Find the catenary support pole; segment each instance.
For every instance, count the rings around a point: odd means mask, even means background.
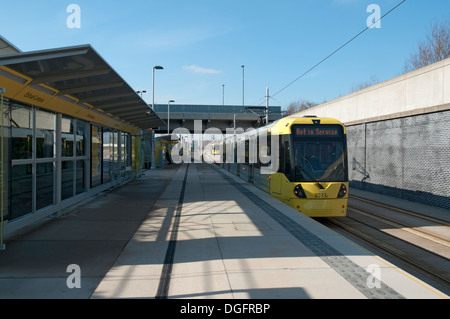
[[[266,112],[265,116],[266,126],[269,122],[269,89],[267,86],[266,91]]]

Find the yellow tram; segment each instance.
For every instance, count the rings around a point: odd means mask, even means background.
[[[329,217],[346,216],[348,195],[348,168],[346,136],[346,127],[336,119],[307,116],[302,118],[296,117],[286,117],[259,129],[226,138],[222,146],[222,166],[229,171],[267,192],[271,195],[306,215],[313,217]]]
[[[211,151],[212,155],[220,155],[221,153],[222,144],[217,143],[213,143],[215,144],[212,144]]]

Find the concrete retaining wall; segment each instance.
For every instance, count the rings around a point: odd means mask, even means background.
[[[442,61],[315,107],[297,114],[298,116],[311,115],[336,118],[347,125],[349,157],[350,186],[447,209],[450,209],[450,58]]]
[[[347,127],[349,156],[348,157],[350,185],[357,188],[442,208],[450,209],[450,111],[446,111],[369,123],[364,123]]]
[[[371,121],[408,115],[412,115],[422,113],[441,111],[450,109],[450,58],[442,61],[378,84],[323,104],[319,105],[308,110],[297,113],[297,115],[302,116],[308,114],[312,114],[322,117],[330,117],[338,119],[342,122],[348,124],[364,120]]]

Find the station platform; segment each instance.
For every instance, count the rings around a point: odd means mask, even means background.
[[[104,193],[72,209],[62,216],[45,222],[8,240],[5,251],[0,251],[0,299],[101,299],[132,298],[167,299],[447,299],[446,295],[379,257],[373,254],[249,184],[212,164],[191,164],[169,165],[164,169],[151,170],[122,187]],[[69,265],[79,266],[79,273],[72,271]]]

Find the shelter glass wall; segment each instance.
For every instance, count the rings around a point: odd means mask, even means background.
[[[10,103],[8,118],[10,122],[8,126],[11,128],[12,146],[12,160],[28,159],[32,159],[33,131],[33,113],[30,107],[14,103]]]
[[[14,221],[27,215],[52,208],[57,209],[61,203],[86,193],[94,188],[114,182],[119,182],[131,172],[132,152],[131,136],[127,133],[87,122],[83,120],[55,113],[36,107],[19,103],[6,99],[4,103],[4,126],[5,180],[4,219]]]
[[[102,179],[104,183],[109,182],[111,179],[111,165],[113,157],[112,146],[112,140],[111,142],[112,137],[111,133],[109,129],[104,129],[102,135],[103,139],[102,152],[103,157],[102,160],[103,169],[102,170]]]
[[[43,110],[18,103],[6,101],[4,109],[6,120],[6,125],[10,131],[8,135],[11,136],[10,145],[10,172],[9,211],[9,215],[13,219],[55,204],[54,188],[55,174],[55,158],[54,154],[55,144],[55,137],[56,117],[54,113]]]
[[[92,125],[91,128],[91,187],[95,187],[102,184],[102,164],[103,166],[102,157],[103,139],[102,132],[102,128],[96,125]]]
[[[88,133],[85,129],[89,126],[83,120],[71,118],[72,117],[62,116],[61,126],[62,132],[62,150],[61,154],[62,164],[62,176],[61,183],[62,195],[61,199],[64,200],[73,197],[86,191],[86,186],[85,169],[88,158],[86,155],[86,140]]]

